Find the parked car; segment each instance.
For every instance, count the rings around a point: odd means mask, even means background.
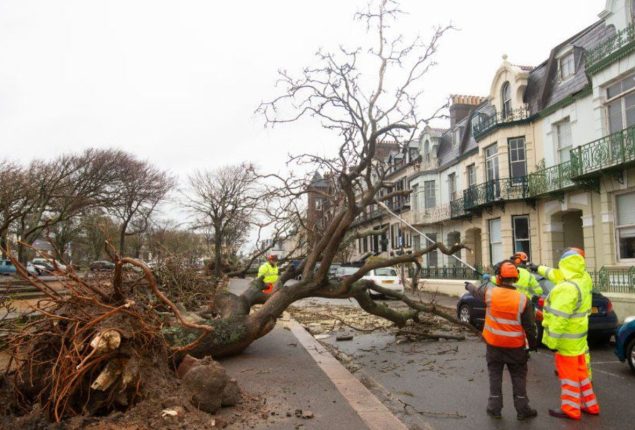
[[[340,281],[344,280],[347,277],[351,276],[356,273],[359,269],[359,267],[355,266],[345,266],[343,265],[338,267],[335,271],[335,275],[333,277],[335,280]]]
[[[590,340],[600,343],[607,343],[615,333],[618,325],[618,318],[614,311],[610,299],[598,292],[592,292],[592,310],[589,319],[589,332],[588,336]],[[485,315],[485,303],[466,292],[459,300],[457,304],[457,318],[463,322],[467,322],[479,328],[483,326]],[[539,341],[542,337],[542,308],[546,297],[554,286],[549,280],[539,275],[534,274],[543,289],[543,296],[534,298],[533,302],[536,309],[536,317],[538,332],[537,334]]]
[[[404,293],[404,287],[400,277],[399,278],[397,270],[391,267],[387,267],[385,268],[380,268],[369,271],[362,279],[370,280],[379,286],[402,294]],[[379,294],[371,292],[371,296],[375,296]]]
[[[635,372],[635,316],[629,316],[624,321],[624,323],[618,331],[616,335],[616,342],[615,353],[621,362],[626,361],[633,372]]]
[[[92,271],[107,271],[114,270],[115,266],[114,262],[103,260],[98,260],[100,261],[95,261],[91,263],[90,262],[89,269]]]
[[[10,260],[6,260],[2,259],[1,261],[0,259],[0,275],[6,276],[10,276],[15,274],[16,272],[16,268]]]
[[[57,268],[57,270],[66,271],[66,266],[61,263],[56,261],[37,257],[39,258],[34,258],[31,262],[34,267],[38,272],[38,274],[42,275],[47,274],[51,274],[55,272],[55,268],[53,264],[54,261]]]

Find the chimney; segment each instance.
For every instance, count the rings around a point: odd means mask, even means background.
[[[454,128],[456,124],[469,115],[469,114],[474,107],[485,101],[484,97],[465,95],[451,95],[450,116],[450,128]]]

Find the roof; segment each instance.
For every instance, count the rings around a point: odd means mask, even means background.
[[[525,94],[525,101],[529,106],[531,112],[536,113],[557,103],[565,98],[582,90],[590,83],[585,67],[584,53],[615,34],[615,28],[610,25],[606,25],[604,21],[598,21],[553,48],[548,59],[532,70],[529,76],[528,84]],[[576,72],[571,78],[561,81],[558,75],[558,54],[568,46],[572,47]]]

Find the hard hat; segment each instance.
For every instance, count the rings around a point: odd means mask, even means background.
[[[575,247],[568,247],[570,248],[566,248],[560,258],[562,261],[562,259],[572,255],[579,255],[585,258],[585,253],[583,249]]]
[[[512,261],[506,260],[497,264],[495,268],[495,273],[497,277],[497,283],[501,283],[503,281],[509,281],[516,282],[519,277],[519,273],[517,267]]]
[[[519,251],[521,252],[516,252],[510,259],[516,266],[520,265],[520,264],[528,262],[529,259],[527,254],[525,252]]]
[[[278,261],[278,256],[276,254],[272,254],[267,257],[267,259],[268,261],[273,262]]]

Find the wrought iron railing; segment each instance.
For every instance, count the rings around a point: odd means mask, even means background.
[[[602,68],[603,65],[608,64],[607,61],[611,55],[619,51],[623,48],[628,49],[627,47],[635,47],[635,30],[632,24],[627,27],[619,31],[608,39],[587,52],[586,57],[586,71],[591,73]]]
[[[420,209],[416,216],[416,223],[424,225],[429,224],[437,223],[442,221],[450,219],[451,215],[451,204],[448,203],[443,205],[437,206],[433,208]]]
[[[445,279],[468,280],[473,280],[480,279],[480,276],[477,271],[471,269],[464,266],[459,266],[455,267],[423,267],[419,276],[423,279]]]
[[[479,116],[480,120],[473,123],[473,132],[475,139],[478,139],[493,129],[500,126],[510,125],[516,122],[528,119],[530,115],[530,111],[525,107],[522,108],[514,109],[507,112],[499,112],[489,117]]]
[[[599,174],[601,170],[617,167],[623,167],[624,164],[635,162],[635,127],[630,127],[620,131],[580,146],[571,150],[572,176],[573,178]]]
[[[595,289],[604,292],[629,293],[635,293],[635,266],[625,267],[608,267],[604,266],[598,272],[590,272],[593,278]]]
[[[534,197],[560,191],[575,185],[571,179],[572,173],[571,163],[568,161],[546,168],[542,169],[532,173],[527,176],[528,188],[528,192],[530,196]]]
[[[464,197],[457,199],[450,202],[450,218],[453,219],[461,218],[466,216],[469,214],[465,210]]]
[[[352,223],[353,226],[357,225],[377,219],[381,218],[383,214],[382,210],[380,209],[377,209],[367,212],[366,211],[359,214]]]
[[[469,188],[464,191],[464,206],[465,210],[470,210],[477,207],[490,205],[499,201],[524,199],[529,197],[527,175],[522,177],[498,179],[489,181]]]

